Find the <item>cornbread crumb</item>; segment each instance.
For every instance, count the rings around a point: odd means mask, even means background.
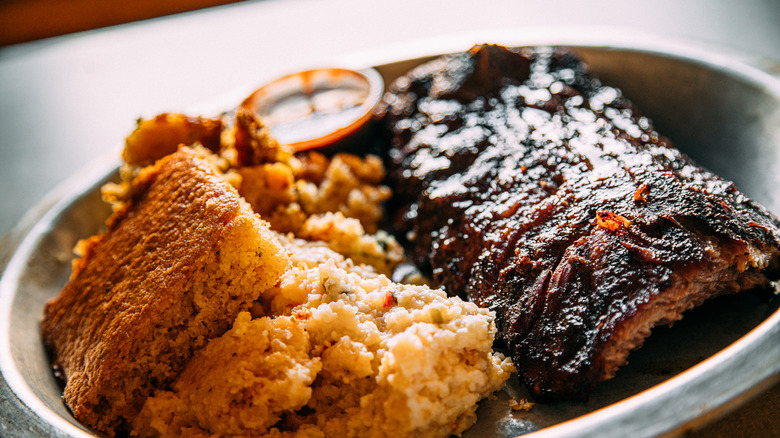
[[[534,407],[534,403],[527,400],[523,398],[518,400],[512,398],[509,402],[509,406],[512,410],[516,411],[520,410],[525,411],[529,411]]]

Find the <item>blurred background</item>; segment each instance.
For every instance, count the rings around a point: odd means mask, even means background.
[[[220,111],[238,103],[245,92],[278,75],[319,65],[390,60],[396,54],[423,53],[455,36],[481,43],[496,35],[526,36],[530,43],[557,38],[651,42],[676,41],[750,63],[780,76],[780,1],[674,0],[643,1],[513,0],[479,1],[447,0],[266,0],[248,1],[210,0],[100,0],[0,0],[0,235],[6,234],[32,209],[67,180],[79,177],[101,159],[118,159],[124,137],[132,130],[136,119],[167,111]],[[759,436],[777,436],[780,393],[777,389],[695,436],[745,436],[744,424],[750,423]]]
[[[1,46],[19,43],[136,21],[231,3],[238,0],[137,0],[118,2],[114,1],[72,0],[61,1],[53,0],[5,0],[0,3],[0,29],[3,29],[0,39]]]

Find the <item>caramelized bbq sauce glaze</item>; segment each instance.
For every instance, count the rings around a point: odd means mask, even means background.
[[[617,90],[591,78],[578,58],[566,50],[550,48],[511,50],[497,46],[478,46],[465,53],[440,58],[417,68],[391,85],[379,111],[390,136],[391,182],[396,193],[396,229],[409,236],[412,259],[448,291],[495,310],[501,338],[509,348],[521,376],[538,399],[585,398],[598,382],[611,377],[627,355],[650,332],[642,327],[653,305],[668,306],[668,316],[656,316],[654,323],[672,322],[683,311],[710,296],[767,283],[767,278],[752,267],[734,275],[719,274],[735,257],[722,261],[723,254],[765,253],[777,274],[778,220],[735,189],[732,183],[701,169],[674,147]],[[703,286],[709,292],[688,297],[667,296],[675,285],[709,281],[708,275],[724,281],[722,286]]]

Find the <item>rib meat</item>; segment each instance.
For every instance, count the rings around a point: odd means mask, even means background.
[[[768,284],[778,273],[780,242],[779,220],[737,190],[732,183],[703,170],[656,132],[649,121],[615,88],[599,84],[572,53],[554,48],[511,50],[497,46],[478,46],[464,53],[442,57],[416,68],[390,86],[380,113],[391,134],[392,179],[397,195],[397,227],[409,237],[413,258],[452,294],[464,296],[495,311],[500,332],[523,379],[535,395],[542,399],[585,398],[598,382],[612,377],[632,349],[641,345],[653,326],[681,319],[682,312],[714,296]]]

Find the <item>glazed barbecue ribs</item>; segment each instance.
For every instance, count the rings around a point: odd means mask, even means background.
[[[560,48],[511,49],[487,45],[425,63],[391,84],[379,112],[391,138],[392,181],[397,194],[396,228],[408,235],[414,260],[429,271],[435,283],[496,312],[500,336],[511,353],[521,377],[538,399],[585,398],[598,382],[612,377],[631,351],[641,345],[653,326],[677,321],[685,311],[712,297],[768,284],[778,277],[779,219],[738,191],[733,184],[700,168],[653,129],[651,122],[616,90],[593,79],[577,56]]]

